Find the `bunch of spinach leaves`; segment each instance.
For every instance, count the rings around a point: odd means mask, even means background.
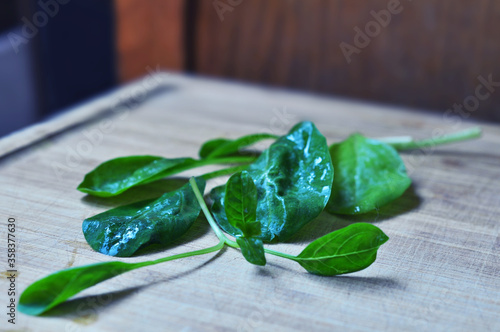
[[[270,134],[253,134],[233,140],[219,138],[203,143],[199,153],[200,159],[186,158],[169,159],[155,156],[132,156],[113,159],[103,163],[86,175],[78,190],[93,196],[109,197],[118,195],[133,187],[162,179],[190,169],[207,165],[238,164],[191,179],[182,187],[156,198],[118,207],[84,220],[82,227],[85,238],[94,250],[111,256],[130,257],[141,248],[156,243],[169,244],[187,232],[202,211],[219,240],[218,244],[208,248],[139,263],[111,262],[94,264],[62,270],[37,281],[28,287],[20,296],[19,309],[26,314],[40,315],[85,289],[103,281],[134,269],[182,258],[218,251],[227,246],[239,249],[246,260],[254,265],[266,265],[266,253],[295,261],[310,273],[330,276],[360,271],[375,262],[378,248],[389,239],[377,226],[366,223],[356,223],[316,239],[296,256],[268,249],[263,244],[287,241],[324,210],[336,214],[357,214],[369,212],[390,202],[402,195],[411,183],[397,150],[426,147],[478,137],[481,132],[477,129],[417,142],[407,138],[382,141],[366,138],[356,133],[344,141],[328,146],[325,138],[311,122],[301,122],[293,127],[288,134],[280,137]],[[206,181],[221,175],[231,175],[226,184],[213,189],[210,194],[213,203],[210,212],[203,198]],[[243,149],[266,138],[276,140],[260,154],[250,153]],[[225,233],[234,237],[235,241],[228,238]]]

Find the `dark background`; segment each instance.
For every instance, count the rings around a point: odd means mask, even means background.
[[[481,76],[500,83],[499,55],[500,51],[500,2],[492,0],[440,0],[400,1],[401,12],[391,15],[390,21],[369,39],[369,43],[347,61],[340,47],[342,42],[354,45],[355,28],[364,29],[375,20],[374,13],[386,10],[393,0],[354,1],[350,0],[121,0],[73,0],[59,6],[59,11],[16,53],[9,47],[8,34],[14,32],[21,33],[25,17],[29,22],[42,8],[37,0],[3,0],[0,4],[0,101],[0,136],[43,118],[158,68],[166,70],[221,77],[229,79],[404,106],[408,108],[432,110],[441,114],[474,95]],[[484,121],[500,121],[500,91],[492,91],[467,117]],[[45,4],[58,0],[40,0]]]
[[[8,133],[45,118],[59,111],[109,89],[117,84],[115,44],[115,25],[113,1],[99,0],[73,0],[63,5],[55,1],[43,1],[28,0],[22,1],[6,0],[0,4],[0,34],[3,41],[0,51],[0,112],[1,119],[0,135]],[[11,40],[23,41],[18,43]]]

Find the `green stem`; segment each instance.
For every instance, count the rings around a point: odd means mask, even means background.
[[[170,176],[176,174],[192,169],[200,167],[212,165],[229,164],[248,164],[256,160],[258,158],[254,156],[238,156],[234,157],[217,158],[209,159],[201,159],[194,162],[187,162],[171,168],[166,171],[159,174],[140,184],[144,184],[153,182]]]
[[[265,248],[264,247],[264,251],[269,254],[280,257],[296,261],[297,260],[295,256],[287,254],[273,250]],[[240,246],[235,242],[226,238],[226,244],[231,247],[238,249],[240,249]]]
[[[162,258],[156,260],[137,263],[137,268],[153,265],[165,262],[183,258],[189,257],[206,254],[217,251],[221,250],[224,246],[224,241],[221,240],[217,245],[211,247],[193,251],[174,255]]]
[[[227,243],[228,239],[223,233],[211,215],[206,204],[200,191],[195,181],[195,177],[191,177],[189,181],[192,188],[194,192],[199,204],[211,227],[214,231],[218,238],[225,243]]]
[[[241,249],[239,245],[238,246],[237,242],[231,240],[226,237],[226,241],[225,243],[230,247],[237,249]]]
[[[192,178],[189,180],[197,199],[210,225],[216,234],[220,241],[233,248],[240,249],[240,246],[234,241],[228,239],[219,227],[213,218],[208,209],[202,195],[197,186],[194,178]],[[295,256],[264,248],[264,252],[287,259],[296,260]]]
[[[248,164],[244,164],[246,165],[242,165],[234,166],[219,170],[211,172],[201,175],[201,177],[208,181],[209,180],[218,177],[228,175],[244,170],[248,167]]]
[[[478,127],[474,127],[469,129],[454,133],[442,135],[434,138],[419,140],[414,140],[411,136],[393,137],[389,137],[378,139],[377,140],[384,142],[392,146],[399,151],[422,148],[434,147],[434,146],[458,142],[477,138],[481,136],[481,129]]]
[[[199,165],[204,165],[223,164],[227,164],[246,163],[250,163],[256,160],[258,158],[255,156],[235,156],[233,157],[215,158],[205,159],[201,159]]]
[[[229,239],[227,237],[222,231],[215,221],[210,213],[201,193],[195,181],[193,176],[189,181],[192,187],[196,197],[201,207],[203,212],[211,227],[214,231],[219,239],[229,246],[240,250],[240,246],[236,242]]]
[[[136,263],[112,262],[93,264],[79,267],[75,267],[54,273],[33,283],[24,290],[20,297],[19,304],[19,310],[30,315],[40,315],[85,289],[121,274],[144,267],[184,258],[211,253],[223,249],[226,244],[232,247],[240,248],[235,242],[228,239],[222,232],[210,214],[197,185],[194,178],[190,178],[190,183],[198,201],[209,223],[219,239],[219,243],[211,247],[170,256],[154,260]],[[210,162],[218,161],[235,162],[235,158],[221,158],[212,160]],[[240,161],[244,158],[236,158]],[[45,291],[50,288],[50,292]],[[83,275],[83,279],[79,278]]]
[[[296,261],[296,257],[292,255],[287,254],[280,252],[265,248],[264,249],[264,250],[266,253],[274,255],[280,257]]]
[[[35,282],[26,288],[21,295],[19,301],[19,310],[25,314],[34,315],[39,315],[62,303],[71,297],[88,288],[109,279],[130,271],[144,267],[178,259],[205,254],[221,250],[224,246],[225,242],[221,240],[217,245],[203,249],[175,255],[155,260],[136,263],[114,262],[106,262],[71,268],[54,273]]]

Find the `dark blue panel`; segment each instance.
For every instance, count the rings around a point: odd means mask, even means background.
[[[114,23],[113,0],[42,0],[33,2],[33,16],[29,17],[32,23],[39,25],[37,60],[39,71],[40,90],[43,98],[43,113],[47,114],[72,105],[109,89],[116,84]],[[44,18],[45,13],[48,22],[43,26]]]

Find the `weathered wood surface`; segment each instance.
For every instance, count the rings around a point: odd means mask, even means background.
[[[63,111],[59,115],[12,133],[4,137],[0,141],[0,158],[13,152],[35,143],[41,139],[50,137],[60,132],[81,124],[92,119],[109,114],[117,114],[134,107],[135,105],[151,95],[166,89],[164,82],[163,83],[164,76],[155,69],[151,69],[150,74],[129,84],[128,84],[117,90],[106,93],[98,97],[79,105],[73,107],[71,111]]]
[[[405,153],[404,157],[414,181],[412,188],[393,204],[375,213],[354,219],[373,222],[387,233],[391,239],[380,250],[377,262],[367,269],[347,276],[327,278],[307,274],[296,263],[270,256],[266,267],[249,265],[236,250],[228,249],[220,254],[195,257],[136,270],[105,282],[86,291],[70,302],[54,310],[46,317],[29,317],[18,312],[15,326],[9,325],[4,312],[0,325],[4,329],[31,331],[228,331],[236,330],[279,331],[385,330],[498,331],[500,327],[500,238],[499,233],[500,197],[500,126],[484,125],[484,136],[479,140],[437,148],[429,153]],[[169,157],[196,156],[200,143],[216,136],[234,137],[259,131],[283,133],[297,121],[307,119],[314,121],[330,142],[341,139],[356,130],[373,137],[401,135],[430,136],[436,130],[450,131],[474,125],[464,121],[456,128],[441,116],[401,111],[373,105],[171,75],[164,78],[165,89],[100,118],[43,140],[0,159],[0,187],[3,191],[0,206],[2,248],[6,248],[7,218],[16,218],[17,262],[17,295],[35,280],[64,268],[113,259],[92,250],[85,242],[81,229],[82,219],[141,196],[155,196],[172,183],[165,181],[110,200],[91,198],[75,190],[85,173],[107,159],[119,156],[138,154],[164,155]],[[216,243],[216,238],[201,219],[175,247],[122,261],[140,261],[206,247]],[[325,215],[310,223],[291,243],[274,247],[289,253],[297,253],[311,240],[351,222],[348,218]],[[3,273],[0,282],[2,305],[6,305],[8,283]],[[6,268],[6,249],[1,255],[2,268]],[[186,177],[205,170],[184,173]]]

